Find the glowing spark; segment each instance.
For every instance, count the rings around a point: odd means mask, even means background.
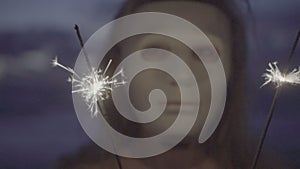
[[[97,102],[100,100],[104,100],[109,98],[110,94],[113,89],[127,83],[124,80],[125,77],[122,69],[117,73],[112,76],[113,77],[106,76],[106,73],[112,61],[111,58],[104,71],[100,70],[96,70],[95,68],[92,68],[90,72],[82,77],[79,76],[72,68],[68,67],[65,66],[59,63],[57,57],[55,57],[52,61],[52,66],[57,66],[71,73],[71,77],[68,78],[68,82],[72,83],[74,87],[72,91],[72,93],[79,93],[84,99],[84,100],[88,106],[88,110],[91,112],[91,116],[93,117],[97,116],[100,112]],[[121,81],[118,81],[116,78],[121,75]]]
[[[298,69],[293,69],[293,71],[286,74],[281,72],[278,67],[277,64],[277,62],[275,62],[267,64],[270,67],[265,70],[268,71],[261,76],[264,77],[265,81],[263,85],[260,87],[262,87],[272,82],[273,83],[278,87],[285,83],[294,84],[292,85],[300,84],[300,65]]]

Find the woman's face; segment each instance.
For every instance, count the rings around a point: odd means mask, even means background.
[[[181,102],[179,89],[173,78],[165,73],[155,70],[149,70],[141,73],[131,82],[130,93],[131,100],[137,109],[143,110],[147,110],[150,105],[148,99],[149,92],[155,88],[159,88],[163,90],[167,97],[167,104],[157,101],[156,104],[166,104],[166,108],[162,116],[154,122],[145,127],[144,132],[145,136],[153,135],[162,132],[170,126],[177,116],[180,106],[200,106],[197,122],[188,136],[198,135],[206,117],[210,104],[210,85],[207,73],[200,59],[187,47],[183,43],[168,37],[158,35],[148,34],[141,36],[137,36],[133,38],[129,38],[126,42],[121,45],[121,52],[122,56],[126,56],[134,51],[149,48],[158,48],[167,50],[179,56],[189,67],[193,72],[198,85],[201,96],[201,103],[191,102]],[[214,46],[219,55],[224,67],[227,79],[230,75],[231,55],[230,23],[228,19],[220,10],[209,4],[197,2],[176,2],[168,1],[166,2],[158,2],[146,4],[136,9],[136,12],[162,12],[172,14],[188,20],[204,32]],[[168,62],[163,55],[155,53],[148,52],[140,54],[144,62],[160,63]],[[187,73],[176,66],[168,64],[172,69],[184,83],[184,87],[189,88],[191,84],[191,78]],[[209,43],[205,44],[193,44],[196,48],[201,50],[204,56],[209,58],[212,53],[208,47]],[[197,36],[185,31],[186,36],[190,37],[191,40],[197,39]],[[139,65],[144,63],[135,63]]]

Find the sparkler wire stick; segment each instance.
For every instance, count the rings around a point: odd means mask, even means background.
[[[80,43],[80,45],[82,49],[84,56],[86,60],[86,62],[88,65],[89,70],[91,73],[92,69],[92,66],[88,57],[86,49],[85,49],[81,34],[80,33],[79,27],[76,23],[74,28],[76,31],[76,33]]]
[[[81,47],[85,58],[88,65],[90,71],[94,70],[93,69],[93,68],[87,54],[87,52],[84,46],[83,40],[80,32],[79,27],[76,23],[74,28],[76,31],[77,36],[79,40],[80,44]],[[119,169],[123,169],[121,161],[119,156],[117,155],[115,155],[115,156],[117,163]],[[109,60],[109,62],[105,69],[103,74],[105,74],[110,65],[112,61],[113,60]],[[102,109],[101,102],[99,101],[97,101],[97,105],[100,111]],[[116,152],[115,146],[112,147],[115,149]],[[116,76],[115,74],[114,78]]]
[[[251,168],[254,169],[256,168],[263,146],[268,130],[273,116],[276,105],[278,98],[279,94],[281,91],[281,86],[278,86],[274,95],[271,106],[269,110],[268,116],[265,128],[259,141],[258,147],[254,157],[253,163]],[[297,35],[290,53],[287,62],[287,64],[284,70],[284,74],[286,74],[287,73],[290,66],[291,60],[293,57],[300,37],[300,30],[299,30]]]

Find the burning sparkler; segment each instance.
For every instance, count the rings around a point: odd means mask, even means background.
[[[111,91],[115,88],[125,84],[123,70],[121,70],[117,73],[115,74],[111,77],[107,76],[106,73],[111,64],[112,60],[110,59],[104,71],[100,70],[96,70],[93,66],[91,70],[88,74],[81,77],[71,68],[63,65],[58,62],[58,58],[56,57],[52,61],[52,65],[57,66],[71,73],[71,77],[68,78],[68,81],[72,83],[74,87],[74,88],[71,93],[79,93],[83,97],[85,102],[88,106],[88,110],[91,112],[91,116],[93,117],[97,116],[100,112],[97,103],[100,100],[104,100],[109,98]],[[117,76],[121,76],[122,80],[120,81],[116,79]]]
[[[262,87],[267,84],[272,82],[276,84],[277,88],[270,107],[266,124],[261,137],[258,144],[257,150],[256,150],[251,169],[255,169],[257,165],[264,142],[271,122],[276,105],[281,88],[282,84],[288,83],[291,84],[300,84],[300,66],[297,71],[295,68],[292,72],[288,73],[288,71],[291,61],[292,57],[293,57],[296,50],[297,45],[300,38],[300,30],[299,30],[288,58],[287,64],[285,69],[283,73],[280,71],[277,65],[277,62],[269,63],[269,69],[265,69],[268,71],[262,75],[264,77],[266,81],[261,87]]]
[[[110,95],[113,89],[122,85],[126,84],[125,77],[122,69],[111,77],[106,74],[112,62],[112,59],[110,59],[104,70],[94,68],[91,64],[81,36],[78,25],[75,25],[74,30],[75,28],[78,39],[83,52],[89,73],[81,77],[71,68],[63,65],[58,62],[58,58],[56,56],[52,61],[52,65],[56,67],[57,66],[65,70],[72,75],[67,80],[72,83],[74,87],[71,93],[79,93],[83,97],[85,102],[88,106],[88,110],[90,111],[92,118],[96,116],[101,113],[101,102],[98,102],[109,98]],[[121,161],[118,155],[115,156],[117,163],[119,169],[123,169]],[[117,76],[121,76],[121,80],[117,80]]]
[[[110,94],[114,88],[118,87],[122,85],[126,84],[124,74],[122,69],[111,77],[106,75],[106,73],[112,63],[112,59],[110,59],[104,70],[98,69],[92,67],[86,51],[84,47],[83,41],[79,31],[79,27],[75,24],[75,29],[80,42],[87,65],[89,73],[81,77],[71,68],[63,65],[58,62],[58,58],[56,56],[52,62],[52,66],[57,66],[71,73],[71,75],[67,80],[72,83],[74,87],[71,93],[79,93],[83,97],[85,102],[88,106],[88,110],[90,111],[92,117],[97,116],[100,112],[98,104],[98,101],[102,101],[109,98]],[[121,76],[120,80],[116,80],[118,76]]]
[[[298,69],[293,69],[293,71],[286,74],[281,72],[277,65],[277,62],[273,62],[268,64],[269,68],[265,70],[268,71],[261,76],[264,77],[265,81],[262,85],[261,87],[262,87],[272,82],[273,83],[277,86],[275,87],[280,87],[282,84],[287,83],[295,85],[296,84],[300,84],[300,65]]]

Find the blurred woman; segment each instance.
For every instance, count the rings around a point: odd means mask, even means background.
[[[210,87],[207,73],[200,59],[189,48],[179,41],[168,37],[153,34],[139,35],[125,39],[110,51],[110,55],[119,55],[120,61],[131,53],[142,49],[151,48],[158,48],[167,50],[179,56],[189,67],[195,76],[201,95],[201,100],[198,118],[194,126],[188,135],[177,146],[163,154],[148,158],[140,159],[133,159],[120,157],[119,161],[124,169],[130,168],[137,169],[210,169],[242,169],[249,168],[252,158],[252,154],[249,155],[248,148],[246,113],[244,109],[245,97],[245,88],[246,80],[244,75],[246,62],[246,55],[244,26],[236,6],[231,2],[227,1],[209,0],[128,0],[124,4],[117,16],[117,18],[130,14],[142,12],[161,12],[171,14],[185,19],[192,23],[205,33],[217,51],[223,64],[227,80],[227,99],[224,114],[218,127],[212,136],[205,143],[201,144],[197,142],[199,134],[205,121],[210,104]],[[111,125],[118,130],[129,135],[137,137],[149,137],[161,132],[168,128],[176,118],[180,105],[180,94],[179,89],[174,79],[159,71],[151,70],[147,70],[138,75],[131,83],[131,101],[139,110],[145,110],[150,107],[147,99],[150,91],[155,88],[161,88],[165,93],[168,100],[164,114],[154,122],[146,125],[140,125],[129,121],[121,117],[110,103],[111,107],[107,106],[110,113],[112,117],[108,117]],[[85,163],[76,162],[71,168],[108,168],[106,169],[118,168],[113,155],[104,154],[100,157]],[[163,60],[163,56],[154,56],[150,53],[144,56],[144,62],[155,62],[159,63]],[[199,44],[193,44],[200,49],[207,58],[213,51]],[[184,81],[189,81],[189,77],[185,75],[183,71],[179,69],[174,69],[175,73],[181,75]],[[182,103],[188,106],[195,106],[200,103]],[[198,38],[190,34],[190,38]],[[190,87],[187,82],[185,87]],[[62,165],[65,169],[68,165]]]

